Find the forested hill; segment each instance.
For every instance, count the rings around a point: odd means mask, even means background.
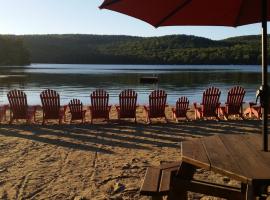
[[[26,65],[30,64],[30,58],[28,50],[24,47],[23,42],[21,39],[7,36],[0,36],[0,66],[3,65]]]
[[[72,63],[85,64],[89,63],[94,64],[179,64],[259,64],[261,59],[261,49],[260,36],[245,36],[226,39],[217,41],[199,37],[183,35],[175,35],[159,37],[142,37],[120,36],[84,35],[26,35],[22,36],[13,36],[23,41],[25,46],[30,51],[31,62],[36,63]]]

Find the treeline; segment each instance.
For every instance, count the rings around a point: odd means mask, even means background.
[[[179,35],[175,35],[159,37],[142,37],[94,35],[69,35],[35,35],[13,36],[23,42],[30,53],[31,62],[36,63],[50,63],[105,64],[260,64],[261,60],[261,47],[260,36],[250,36],[236,37],[217,41],[195,36]]]
[[[26,65],[30,64],[30,56],[28,50],[24,47],[22,39],[6,36],[0,36],[0,66],[7,65],[5,66],[14,65]]]

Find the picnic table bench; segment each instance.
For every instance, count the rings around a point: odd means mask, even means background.
[[[168,199],[187,199],[187,191],[234,200],[239,199],[253,200],[257,197],[264,199],[268,196],[267,188],[270,184],[270,152],[263,152],[261,145],[261,135],[231,135],[218,135],[182,142],[181,147],[181,161],[161,165],[157,167],[148,167],[144,181],[139,194],[143,195],[152,196],[153,199],[161,199],[165,196],[168,196]],[[193,179],[194,174],[198,168],[212,171],[241,182],[241,187],[235,187],[198,180]]]

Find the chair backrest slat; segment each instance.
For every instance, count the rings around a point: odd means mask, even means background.
[[[83,117],[83,106],[82,102],[78,99],[73,99],[69,102],[68,106],[69,104],[69,109],[72,116],[72,120],[78,119],[82,119]]]
[[[227,100],[226,105],[227,103],[227,110],[228,114],[239,114],[239,111],[242,106],[245,94],[245,89],[239,86],[234,86],[236,87],[231,88],[228,93]]]
[[[243,88],[239,86],[234,86],[236,87],[231,88],[228,93],[227,100],[226,104],[238,105],[243,103],[244,95],[245,97],[245,92],[244,88]]]
[[[10,90],[7,95],[10,106],[10,108],[13,114],[13,118],[18,119],[22,118],[26,118],[27,110],[28,109],[27,98],[26,94],[23,91],[19,90]]]
[[[211,114],[216,112],[217,106],[218,106],[221,93],[221,91],[217,88],[213,87],[209,87],[211,88],[206,89],[203,94],[203,98],[202,103],[204,111],[203,112],[207,114],[207,113]]]
[[[163,117],[165,114],[165,110],[167,98],[167,95],[165,91],[163,90],[154,90],[149,96],[149,111],[150,117]]]
[[[45,118],[57,119],[59,118],[60,104],[60,98],[59,94],[56,91],[49,89],[42,91],[40,95],[41,100],[42,104],[42,106]]]
[[[187,97],[183,96],[179,98],[176,103],[176,116],[179,117],[186,117],[186,113],[189,107],[189,101]]]
[[[137,101],[137,93],[134,91],[130,89],[126,89],[128,90],[123,90],[119,95],[119,100],[120,112],[120,116],[123,117],[128,117],[132,118],[135,117],[136,113]]]
[[[103,117],[107,116],[108,112],[109,96],[109,95],[105,90],[101,89],[97,89],[90,95],[91,103],[91,110],[93,118],[94,117]]]

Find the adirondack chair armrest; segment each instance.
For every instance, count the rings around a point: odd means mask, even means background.
[[[149,111],[149,107],[147,105],[143,105],[144,108],[147,113]]]
[[[61,106],[62,110],[63,108],[64,113],[65,113],[68,107],[68,105]]]
[[[62,116],[60,117],[65,116],[66,111],[68,107],[68,105],[63,105],[65,106],[60,106],[60,111],[59,116]]]
[[[116,103],[115,107],[118,112],[120,110],[120,106],[117,104]]]
[[[37,105],[32,105],[34,106],[28,106],[28,112],[36,112],[36,111],[38,107]]]
[[[6,110],[10,108],[9,104],[3,104],[5,105],[1,105],[0,107],[4,109],[5,110]]]
[[[257,103],[251,102],[249,102],[249,106],[251,107],[257,105]]]
[[[201,108],[199,107],[197,102],[194,102],[193,104],[195,109]],[[202,105],[201,103],[200,105]]]
[[[108,107],[108,111],[110,111],[112,107],[112,105],[109,105]]]

